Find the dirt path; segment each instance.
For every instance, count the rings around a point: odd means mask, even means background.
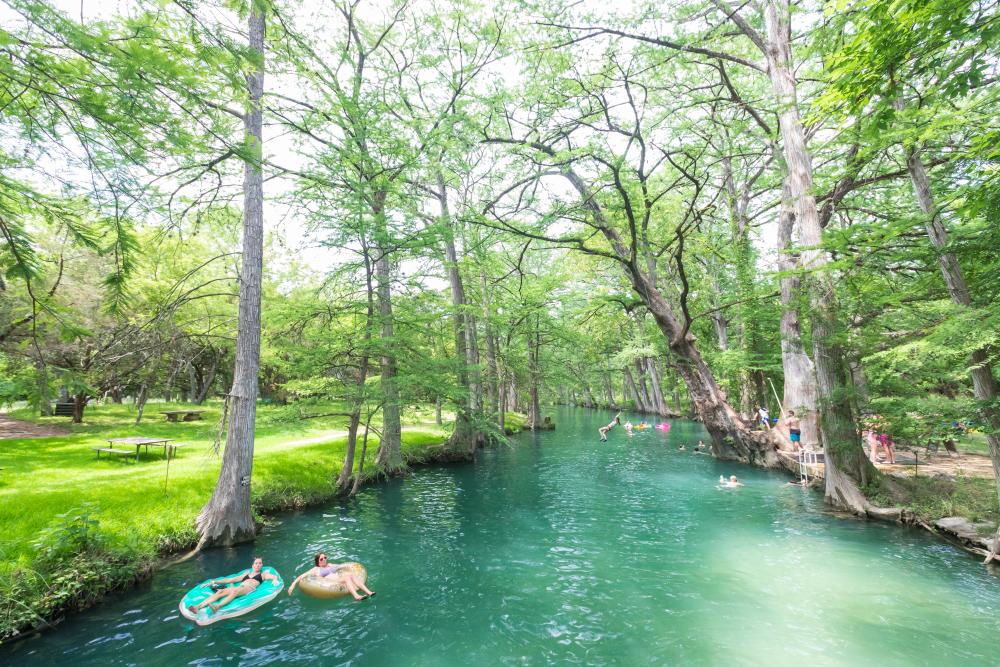
[[[897,464],[876,463],[877,469],[884,473],[900,477],[908,477],[918,474],[922,476],[942,475],[953,478],[959,476],[985,478],[994,478],[991,459],[986,455],[964,452],[959,455],[950,455],[944,451],[928,456],[924,449],[912,450],[897,448],[896,456]],[[786,462],[786,467],[794,473],[798,468],[798,461],[791,452],[782,451],[781,455]],[[811,473],[822,478],[825,465],[819,463],[811,467]]]
[[[950,455],[944,451],[928,455],[925,449],[899,451],[897,448],[897,464],[893,465],[881,463],[877,464],[878,469],[889,474],[899,476],[913,476],[916,468],[920,469],[918,474],[931,476],[936,475],[990,478],[994,476],[991,459],[986,455],[964,452],[959,455]],[[918,461],[918,466],[914,465],[914,460]],[[900,465],[904,461],[909,463]]]
[[[6,414],[0,413],[0,440],[11,439],[49,437],[66,435],[71,432],[58,426],[36,424],[29,422],[13,419]]]

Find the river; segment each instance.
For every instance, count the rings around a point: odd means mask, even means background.
[[[703,434],[698,423],[675,421],[669,434],[651,429],[629,439],[620,427],[611,432],[608,443],[599,443],[595,429],[609,420],[610,413],[567,408],[554,411],[558,431],[517,436],[513,446],[485,450],[474,465],[426,467],[406,478],[366,488],[354,499],[280,517],[253,545],[210,552],[156,574],[151,581],[32,638],[0,648],[0,664],[85,665],[349,664],[354,665],[746,665],[906,665],[997,664],[1000,621],[1000,581],[972,558],[918,530],[836,517],[826,509],[819,493],[785,485],[787,475],[719,462],[690,450]],[[201,628],[180,617],[176,605],[184,591],[201,580],[240,570],[258,553],[290,583],[322,549],[335,561],[358,560],[367,566],[376,597],[363,601],[321,601],[287,594],[247,616]],[[745,487],[720,490],[718,475],[738,474]]]

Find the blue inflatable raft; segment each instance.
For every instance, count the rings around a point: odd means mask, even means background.
[[[209,625],[218,621],[243,615],[252,611],[274,599],[284,589],[284,583],[277,571],[271,567],[265,567],[261,570],[274,576],[276,580],[266,580],[255,589],[252,593],[237,597],[215,613],[207,606],[194,613],[187,607],[198,604],[213,594],[211,583],[215,578],[206,580],[189,590],[179,602],[179,611],[184,617],[202,626]],[[237,573],[218,578],[229,578],[239,576],[250,571],[246,569]]]

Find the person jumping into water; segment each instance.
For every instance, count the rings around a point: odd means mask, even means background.
[[[606,426],[599,428],[599,432],[601,441],[607,441],[607,433],[616,425],[621,424],[620,420],[621,410],[616,415],[614,419]]]

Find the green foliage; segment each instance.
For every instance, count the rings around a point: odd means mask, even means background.
[[[0,545],[0,598],[11,603],[0,605],[0,638],[68,610],[88,606],[110,591],[121,589],[150,573],[155,556],[190,547],[196,540],[193,521],[212,488],[218,465],[210,452],[221,405],[213,402],[204,421],[175,424],[159,420],[134,428],[134,413],[128,406],[93,406],[86,424],[72,425],[72,433],[61,437],[4,441],[0,462],[5,471],[0,489],[0,521],[6,529]],[[332,499],[346,444],[346,419],[332,417],[292,421],[269,418],[271,411],[284,411],[286,406],[259,406],[264,423],[257,428],[252,505],[258,516]],[[172,437],[186,444],[180,456],[171,461],[169,483],[164,489],[165,462],[159,455],[143,453],[137,464],[95,458],[91,448],[104,445],[106,438],[132,434]],[[404,429],[404,453],[417,460],[445,439],[447,434],[431,425],[421,424]],[[366,468],[374,469],[375,447],[370,447]],[[153,403],[147,410],[169,409],[173,405]],[[326,405],[324,412],[334,412],[338,406]],[[42,423],[65,421],[46,417]],[[25,410],[14,415],[32,417]]]
[[[932,477],[922,475],[918,477],[892,478],[882,478],[877,485],[865,489],[866,495],[876,505],[902,507],[909,510],[921,521],[931,523],[940,518],[956,516],[965,518],[973,523],[983,522],[996,523],[1000,520],[1000,509],[993,480],[958,475],[955,479],[936,476]]]
[[[100,552],[104,545],[104,539],[100,529],[100,521],[93,516],[99,511],[99,505],[95,502],[90,502],[66,512],[56,515],[50,524],[40,531],[30,545],[37,552],[36,564],[47,570],[54,566],[61,567],[60,562],[79,554],[83,555]]]

